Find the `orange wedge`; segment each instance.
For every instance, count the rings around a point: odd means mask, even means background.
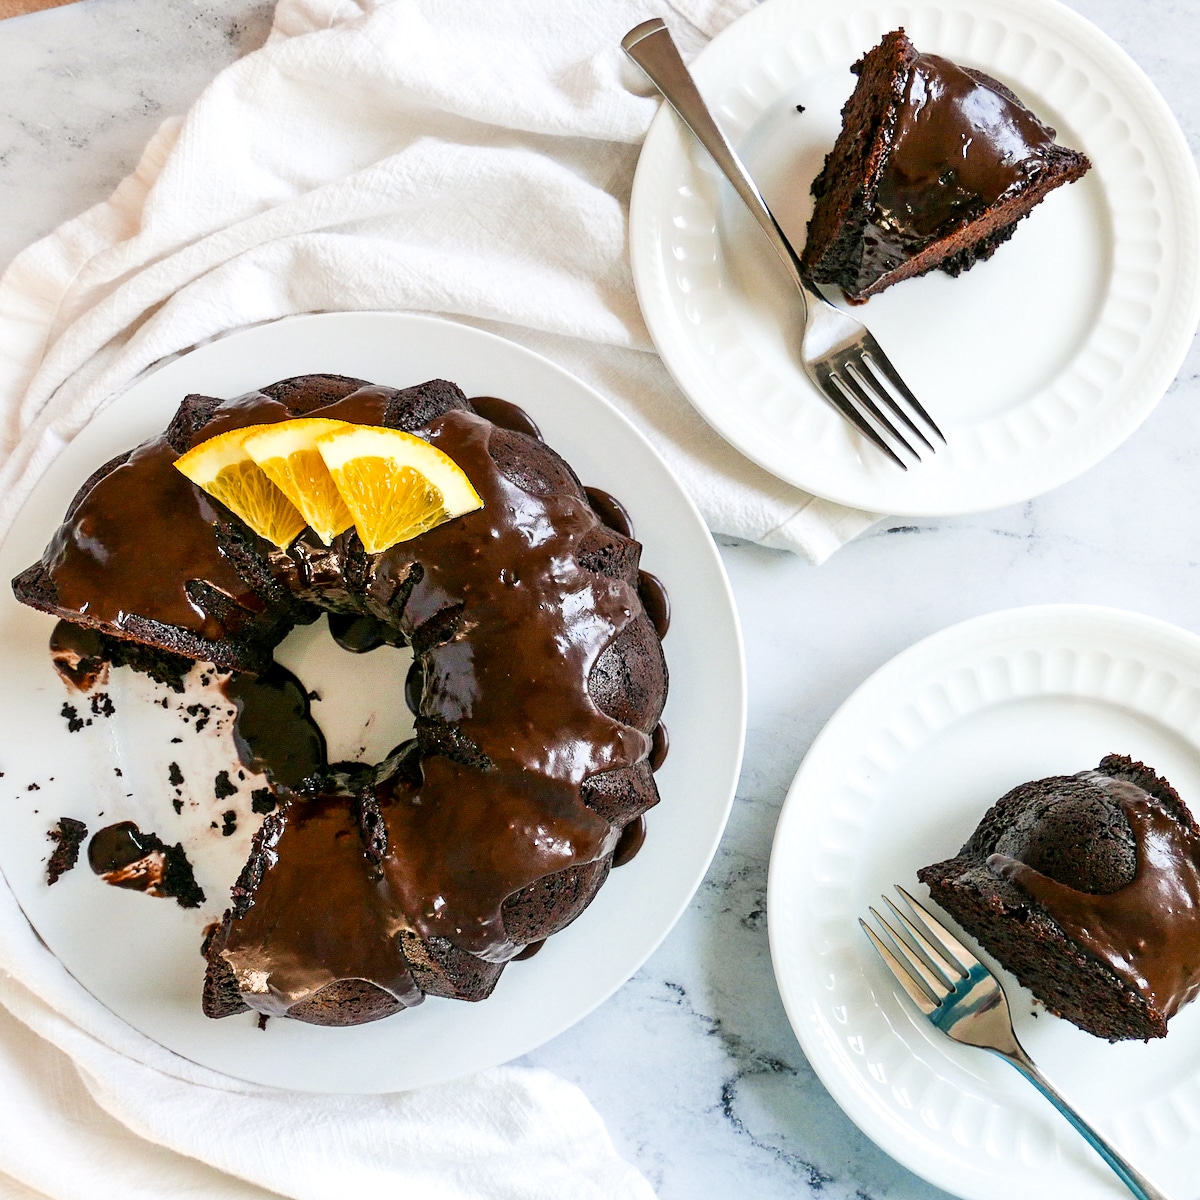
[[[288,546],[305,526],[305,518],[253,460],[245,449],[244,441],[269,426],[258,425],[230,431],[213,437],[185,453],[174,464],[186,477],[237,515],[257,534],[281,548]]]
[[[322,435],[348,427],[347,423],[326,418],[300,418],[263,427],[245,440],[246,452],[303,516],[306,522],[326,545],[355,522],[334,483],[317,448],[317,439]]]
[[[448,456],[424,440],[404,431],[366,426],[350,426],[318,436],[316,446],[350,512],[366,551],[375,553],[412,538],[451,519],[482,507],[482,501],[462,469]]]

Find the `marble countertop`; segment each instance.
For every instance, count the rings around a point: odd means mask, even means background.
[[[639,1166],[664,1200],[753,1195],[759,1200],[817,1195],[828,1200],[931,1200],[944,1195],[889,1159],[842,1114],[810,1069],[785,1017],[771,970],[765,910],[767,866],[776,819],[789,783],[814,736],[852,689],[897,652],[927,634],[977,614],[1016,605],[1070,601],[1130,608],[1200,632],[1200,589],[1190,585],[1200,553],[1194,498],[1200,442],[1200,356],[1193,347],[1179,377],[1144,426],[1116,453],[1072,483],[1025,504],[974,516],[883,522],[817,569],[789,555],[744,544],[721,545],[745,629],[750,703],[745,763],[728,831],[697,897],[661,948],[627,985],[590,1017],[526,1058],[578,1083],[603,1114],[619,1150]],[[0,264],[62,221],[105,197],[134,164],[144,143],[164,116],[184,111],[212,75],[265,38],[272,6],[260,0],[90,0],[0,23]],[[1200,39],[1200,7],[1191,0],[1070,0],[1070,5],[1111,35],[1152,78],[1178,117],[1194,153],[1200,146],[1200,89],[1193,58]]]

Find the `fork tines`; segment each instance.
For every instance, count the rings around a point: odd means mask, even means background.
[[[933,443],[901,403],[906,404],[932,434],[945,443],[945,436],[903,380],[873,337],[864,330],[858,341],[813,363],[821,390],[859,431],[904,470],[908,466],[896,452],[896,446],[921,461],[921,453],[915,444],[918,440],[929,453],[935,452]],[[908,432],[902,432],[893,416]]]
[[[935,1010],[960,982],[981,965],[976,957],[901,886],[894,886],[904,900],[912,916],[908,915],[887,897],[882,897],[899,925],[893,925],[872,906],[869,911],[886,934],[887,943],[861,918],[860,924],[897,980],[926,1016]]]

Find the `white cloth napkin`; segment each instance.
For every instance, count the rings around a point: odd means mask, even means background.
[[[662,9],[661,0],[280,0],[268,44],[221,73],[185,118],[166,121],[115,195],[19,255],[0,283],[0,535],[6,530],[42,470],[103,404],[154,363],[237,327],[303,312],[354,309],[419,310],[462,319],[513,338],[567,366],[619,405],[659,447],[716,530],[822,558],[874,519],[813,500],[759,471],[726,446],[692,411],[654,354],[637,309],[626,252],[627,201],[639,144],[658,105],[618,47],[623,32]],[[542,1071],[503,1067],[448,1086],[377,1098],[300,1095],[245,1085],[184,1061],[130,1030],[82,991],[33,934],[6,888],[0,889],[0,1195],[140,1199],[165,1195],[326,1197],[353,1194],[455,1198],[649,1197],[649,1184],[616,1155],[598,1116],[578,1089]],[[687,53],[751,5],[753,0],[674,0],[674,27]]]

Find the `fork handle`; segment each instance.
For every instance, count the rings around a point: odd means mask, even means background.
[[[1097,1152],[1138,1200],[1171,1200],[1166,1194],[1147,1179],[1096,1132],[1057,1091],[1018,1044],[1015,1052],[999,1050],[993,1051],[1020,1071],[1054,1106]]]
[[[637,25],[622,39],[622,47],[643,70],[706,150],[756,219],[799,290],[803,301],[807,304],[805,285],[798,257],[741,160],[718,126],[701,96],[663,20],[655,18]]]

